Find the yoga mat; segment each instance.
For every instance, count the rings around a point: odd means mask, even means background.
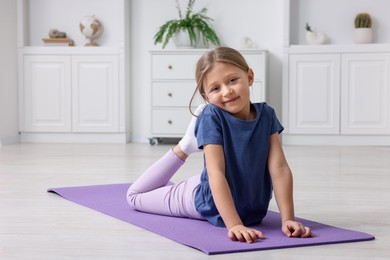
[[[177,242],[202,251],[207,254],[216,254],[284,248],[330,244],[373,240],[374,236],[364,233],[335,227],[308,220],[297,218],[297,220],[312,228],[315,236],[310,238],[288,238],[281,231],[279,213],[269,211],[262,224],[254,227],[262,231],[266,238],[251,244],[240,242],[231,241],[228,237],[226,228],[215,227],[206,221],[172,217],[144,213],[136,211],[129,207],[126,200],[126,193],[130,184],[110,184],[104,185],[74,187],[54,188],[48,189],[48,192],[56,193],[66,199],[150,231]]]

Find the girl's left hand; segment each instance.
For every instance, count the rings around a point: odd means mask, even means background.
[[[296,221],[291,220],[287,220],[283,222],[282,226],[282,230],[285,235],[289,237],[295,237],[306,238],[314,236],[310,228],[305,226],[301,223]]]

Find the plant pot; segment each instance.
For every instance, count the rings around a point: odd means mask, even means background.
[[[372,28],[355,28],[354,35],[354,42],[357,43],[372,43]]]
[[[197,45],[199,41],[200,35],[198,30],[195,30],[196,38],[196,42],[191,43],[190,37],[188,31],[184,30],[179,30],[181,31],[177,32],[173,35],[173,40],[177,48],[196,48]]]

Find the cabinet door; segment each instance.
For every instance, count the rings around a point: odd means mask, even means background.
[[[290,56],[289,71],[289,104],[288,108],[289,120],[289,132],[292,134],[339,134],[339,123],[340,69],[340,56],[336,54],[312,54],[308,55],[300,54]]]
[[[252,103],[265,102],[266,100],[265,85],[263,81],[257,81],[255,80],[250,88],[250,99]]]
[[[22,93],[24,108],[22,113],[24,125],[22,131],[31,132],[69,132],[71,129],[71,106],[70,57],[58,55],[53,56],[43,55],[24,55],[24,66],[23,79],[24,83]]]
[[[342,68],[343,72],[342,81],[342,94],[341,99],[342,109],[341,132],[344,134],[390,134],[390,83],[389,79],[390,71],[390,55],[386,53],[374,53],[370,54],[342,54]]]
[[[73,132],[119,132],[119,85],[118,56],[104,55],[101,56],[72,56],[72,63],[73,82],[72,87],[72,98]]]

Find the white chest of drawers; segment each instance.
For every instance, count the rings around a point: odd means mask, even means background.
[[[187,50],[151,51],[151,134],[150,143],[162,142],[162,138],[181,138],[184,134],[192,116],[189,110],[189,102],[196,86],[195,75],[195,70],[196,64],[201,55],[209,50],[200,49]],[[254,50],[240,51],[246,59],[250,67],[254,70],[255,76],[255,81],[251,90],[251,98],[252,102],[260,102],[265,101],[266,72],[267,52],[263,50]],[[193,106],[196,106],[204,101],[197,95]]]

